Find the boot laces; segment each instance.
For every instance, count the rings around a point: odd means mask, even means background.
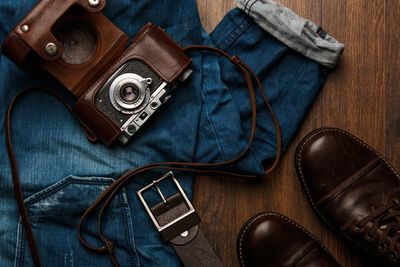
[[[388,252],[393,259],[397,260],[400,255],[400,200],[396,198],[389,201],[374,211],[369,215],[358,222],[355,226],[356,230],[360,231],[364,229],[365,233],[365,238],[370,241],[374,241],[378,235],[378,247],[381,252]],[[370,225],[367,230],[367,225]]]

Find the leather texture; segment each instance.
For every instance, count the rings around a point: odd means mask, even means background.
[[[146,63],[164,80],[168,83],[173,83],[190,65],[192,61],[184,52],[180,46],[170,37],[166,33],[163,29],[149,22],[133,39],[133,44],[131,47],[131,51],[128,56]],[[126,58],[122,59],[126,61]]]
[[[52,61],[57,59],[62,54],[62,45],[52,33],[52,28],[65,12],[74,5],[79,5],[89,12],[93,12],[97,13],[102,11],[105,6],[106,2],[105,0],[100,1],[100,4],[96,7],[92,7],[89,5],[87,0],[55,0],[53,1],[39,1],[37,5],[27,14],[15,28],[14,33],[43,59]],[[47,55],[44,48],[47,43],[54,43],[60,48],[56,54],[52,56]],[[29,27],[29,31],[23,31],[21,27],[22,25],[26,25]],[[13,46],[8,48],[13,49]]]
[[[82,95],[94,82],[99,75],[106,71],[109,66],[116,61],[125,49],[128,42],[128,37],[117,27],[101,13],[106,4],[106,0],[101,0],[98,6],[92,7],[89,5],[87,0],[42,0],[27,14],[5,40],[2,49],[5,55],[7,56],[20,66],[40,66],[61,82],[64,86],[76,96]],[[91,58],[86,62],[82,64],[76,65],[69,64],[64,61],[61,56],[64,50],[63,45],[53,34],[59,26],[68,25],[73,25],[74,21],[82,23],[93,29],[96,34],[97,42],[96,50]],[[46,54],[46,45],[50,43],[57,45],[57,52],[53,55]],[[29,30],[23,31],[23,25],[27,25]]]
[[[135,37],[132,44],[112,66],[102,75],[98,76],[96,81],[77,102],[73,111],[79,115],[82,122],[89,128],[107,145],[111,146],[122,132],[108,117],[97,108],[95,98],[98,92],[116,71],[129,60],[138,60],[144,63],[154,71],[159,76],[168,83],[173,84],[181,74],[190,67],[192,62],[190,58],[186,56],[182,48],[159,27],[151,23],[147,23]]]
[[[237,244],[237,251],[240,265],[243,267],[282,267],[338,267],[340,266],[321,243],[305,229],[283,215],[275,213],[262,213],[255,216],[245,223],[239,234]]]
[[[400,266],[399,256],[400,250],[400,201],[400,182],[398,174],[383,156],[378,153],[365,143],[352,135],[342,130],[333,128],[323,128],[315,131],[308,135],[299,145],[296,154],[296,170],[312,205],[321,218],[330,226],[364,251],[381,266]]]
[[[222,267],[222,265],[218,258],[198,226],[199,221],[193,225],[194,224],[183,224],[175,234],[175,238],[169,240],[185,267],[200,267],[205,266]],[[161,226],[165,225],[177,218],[189,210],[187,206],[179,193],[167,198],[167,203],[160,203],[151,209],[157,220]],[[187,230],[187,235],[182,236],[180,234],[185,232]]]

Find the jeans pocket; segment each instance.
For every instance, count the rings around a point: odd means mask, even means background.
[[[43,266],[112,266],[107,254],[97,254],[87,250],[79,242],[76,231],[80,216],[89,206],[114,180],[110,178],[98,177],[77,177],[71,175],[29,197],[25,201],[36,242],[41,258]],[[107,211],[103,225],[104,233],[115,243],[115,253],[123,266],[134,266],[137,261],[134,245],[132,223],[126,192],[122,190],[113,200]],[[30,250],[24,229],[20,221],[18,227],[15,262],[14,266],[33,266]],[[88,220],[83,229],[84,236],[92,245],[103,246],[96,238],[97,234],[96,214],[93,219]]]

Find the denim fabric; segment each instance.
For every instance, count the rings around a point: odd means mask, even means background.
[[[100,143],[94,144],[88,142],[80,126],[60,103],[48,96],[38,93],[24,98],[13,115],[13,137],[23,190],[36,239],[44,266],[106,266],[111,265],[107,255],[94,254],[82,248],[76,236],[76,227],[81,214],[109,184],[125,171],[151,162],[176,161],[216,162],[229,159],[238,154],[246,145],[250,122],[250,111],[247,90],[240,74],[226,61],[212,54],[192,53],[194,73],[189,81],[176,89],[171,99],[126,146],[118,145],[110,149]],[[327,69],[308,58],[295,52],[263,30],[243,12],[237,9],[232,10],[210,35],[203,30],[199,18],[195,0],[166,0],[150,1],[115,0],[108,1],[105,14],[126,33],[132,36],[147,22],[151,21],[162,27],[182,45],[195,44],[215,45],[237,55],[255,69],[265,86],[282,126],[284,149],[289,144],[318,91],[324,83],[327,76]],[[180,266],[179,262],[172,248],[162,243],[154,227],[136,196],[136,191],[161,174],[153,173],[134,179],[114,200],[104,221],[104,233],[115,242],[117,258],[123,266]],[[0,146],[0,243],[0,266],[31,266],[32,262],[24,231],[21,225],[12,186],[10,170],[4,146]],[[5,138],[5,115],[8,104],[17,91],[32,85],[46,85],[60,91],[73,102],[73,98],[63,90],[58,83],[40,71],[28,73],[22,71],[1,53],[0,60],[0,140]],[[231,169],[252,173],[262,174],[263,165],[274,157],[275,151],[274,131],[271,120],[260,99],[257,135],[250,153]],[[1,0],[0,5],[0,42],[5,36],[34,4],[37,0]],[[95,245],[100,245],[96,239],[96,224],[90,220],[85,226],[85,237]],[[178,173],[177,176],[190,197],[193,175]],[[153,191],[145,196],[153,203],[159,199]],[[163,189],[172,193],[172,185],[166,184]]]

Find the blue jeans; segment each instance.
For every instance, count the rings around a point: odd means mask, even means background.
[[[250,124],[250,111],[247,90],[241,76],[230,63],[212,54],[192,53],[194,73],[190,80],[176,89],[170,102],[125,146],[119,144],[110,149],[100,143],[94,144],[88,142],[80,126],[62,105],[54,99],[40,93],[30,95],[22,100],[13,114],[13,137],[26,204],[44,266],[102,266],[111,265],[108,255],[93,254],[81,246],[76,235],[76,227],[81,214],[109,184],[125,171],[152,162],[174,161],[219,162],[235,157],[246,146]],[[249,13],[251,3],[246,3],[245,11],[235,9],[229,12],[213,32],[208,34],[202,29],[195,0],[169,0],[148,1],[113,0],[108,2],[105,14],[128,35],[133,36],[146,22],[151,21],[162,27],[182,45],[201,44],[217,46],[240,58],[254,69],[261,79],[281,123],[284,149],[288,146],[318,92],[327,78],[328,69],[314,60],[297,52],[261,27],[259,22]],[[157,177],[160,172],[134,179],[113,201],[104,222],[104,230],[108,237],[115,242],[117,259],[124,266],[180,266],[179,262],[172,248],[162,243],[157,232],[136,196],[136,191]],[[21,224],[12,186],[10,170],[4,146],[0,146],[0,244],[0,266],[32,266],[32,261],[24,230]],[[42,72],[23,72],[1,53],[0,60],[0,139],[5,140],[5,115],[8,104],[17,91],[32,85],[46,85],[65,93],[55,81]],[[274,157],[276,151],[273,123],[259,98],[258,124],[256,137],[250,153],[232,168],[244,172],[259,174],[263,173],[263,166]],[[0,5],[0,40],[4,41],[5,36],[37,1],[33,0],[1,0]],[[85,237],[95,245],[101,245],[96,238],[96,225],[90,220],[85,227]],[[179,172],[178,177],[186,192],[191,196],[193,176]],[[156,194],[148,194],[149,201],[156,202]]]

